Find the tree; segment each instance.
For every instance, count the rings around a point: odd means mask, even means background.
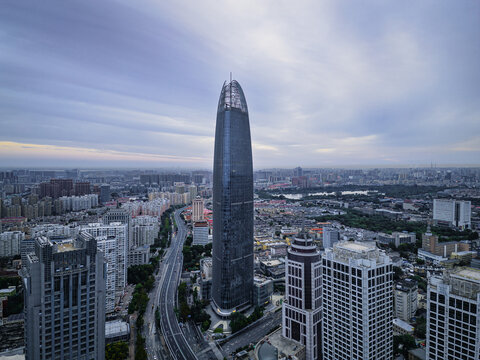
[[[394,266],[393,267],[394,274],[393,277],[394,281],[396,281],[400,280],[403,275],[403,271],[400,267]]]
[[[105,360],[123,360],[128,358],[129,352],[128,344],[127,343],[123,341],[119,341],[119,342],[112,343],[107,345],[106,347],[105,354]]]
[[[415,339],[413,336],[406,334],[398,336],[394,336],[394,353],[395,355],[401,353],[403,354],[406,359],[408,356],[408,350],[418,347],[416,345]],[[400,345],[402,345],[402,347],[400,350]]]

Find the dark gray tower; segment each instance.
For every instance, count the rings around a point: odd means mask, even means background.
[[[253,175],[251,141],[247,103],[242,89],[237,81],[233,80],[229,83],[224,83],[220,96],[217,113],[214,158],[213,189],[213,268],[212,297],[215,309],[220,315],[227,316],[234,310],[239,310],[251,304],[253,284]]]

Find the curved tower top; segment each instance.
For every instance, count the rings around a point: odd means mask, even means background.
[[[248,109],[244,93],[240,85],[236,80],[232,80],[230,83],[224,82],[219,100],[218,107],[218,112],[225,110],[238,109],[242,112],[248,114]]]

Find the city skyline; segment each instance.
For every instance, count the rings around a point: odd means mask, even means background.
[[[278,167],[415,166],[433,163],[444,165],[477,165],[480,157],[479,118],[480,71],[476,65],[480,61],[478,1],[439,3],[433,1],[408,4],[366,2],[362,4],[334,2],[286,4],[266,3],[228,3],[224,6],[143,2],[134,7],[123,1],[89,2],[62,4],[6,1],[0,16],[2,35],[0,118],[0,167],[120,167],[129,168],[188,167],[211,168],[213,160],[213,111],[218,87],[231,70],[248,92],[254,123],[252,142],[255,168]]]

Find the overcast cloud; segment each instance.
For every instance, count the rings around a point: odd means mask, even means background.
[[[255,167],[399,165],[440,164],[479,164],[480,153],[480,2],[476,0],[448,1],[223,1],[4,1],[0,13],[0,166],[212,167],[216,108],[222,84],[231,71],[243,87],[249,107]]]

